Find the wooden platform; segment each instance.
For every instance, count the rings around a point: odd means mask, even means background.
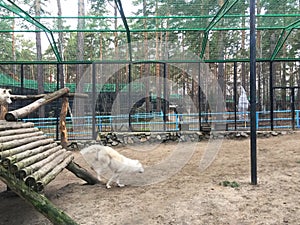
[[[95,184],[100,182],[98,180],[74,162],[72,152],[68,151],[58,144],[51,138],[47,137],[42,131],[35,127],[33,123],[11,122],[0,120],[0,179],[13,191],[36,208],[40,212],[46,216],[49,220],[55,224],[76,224],[72,219],[67,216],[64,212],[58,209],[44,196],[39,194],[44,188],[50,182],[65,168],[71,171],[78,177],[84,180],[89,184]]]

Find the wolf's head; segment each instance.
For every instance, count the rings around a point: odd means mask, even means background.
[[[134,164],[135,172],[143,173],[144,171],[144,169],[142,165],[139,161],[140,160],[134,160]]]

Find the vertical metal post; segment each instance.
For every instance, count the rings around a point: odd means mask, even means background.
[[[167,68],[167,63],[163,63],[164,67],[163,76],[164,80],[163,78],[163,100],[164,98],[163,105],[163,115],[164,127],[164,131],[166,131],[166,127],[167,115],[166,116],[167,112],[167,86],[166,82],[167,76],[167,70],[166,66]]]
[[[199,131],[203,130],[202,129],[201,116],[202,116],[201,113],[202,100],[201,99],[201,87],[200,85],[201,79],[200,75],[201,77],[201,62],[199,62],[198,65],[198,71],[199,69],[198,74],[198,104],[199,104],[198,108],[199,124]]]
[[[273,63],[271,60],[269,67],[270,65],[269,72],[269,83],[270,99],[270,122],[271,130],[275,129],[274,128],[274,124],[273,126],[274,120],[274,97],[273,80]]]
[[[21,87],[20,93],[17,94],[25,95],[24,94],[24,64],[21,64],[21,74],[20,72],[21,77],[20,79],[21,85],[20,83]],[[20,101],[22,102],[17,104],[20,104],[15,107],[23,107],[23,100]]]
[[[235,120],[234,125],[235,123],[234,129],[237,130],[237,62],[234,62],[234,122]]]
[[[56,100],[56,107],[55,112],[56,110],[55,114],[56,112],[56,140],[59,140],[59,107],[60,109],[59,104],[61,100],[60,98]],[[59,76],[60,73],[59,68],[59,64],[56,64],[57,71],[56,74],[56,83],[57,81],[56,89],[59,90],[59,78],[60,74]]]
[[[131,85],[132,75],[132,67],[131,69],[132,65],[130,60],[130,63],[128,65],[128,74],[129,72],[128,77],[128,107],[131,107],[131,87],[132,83]],[[129,108],[128,118],[129,116],[128,120],[129,118],[128,123],[129,121],[129,131],[133,131],[132,124],[132,119],[130,113],[131,110]]]
[[[292,128],[294,131],[295,127],[295,95],[294,97],[295,93],[295,87],[291,87],[291,102],[292,118]]]
[[[251,184],[256,185],[257,183],[257,162],[256,129],[256,37],[255,6],[256,1],[254,0],[250,0],[250,105],[251,139],[251,144],[250,142],[251,150]]]
[[[96,65],[94,62],[92,65],[92,139],[95,140],[97,139],[96,126]]]
[[[19,94],[24,95],[24,64],[21,64],[21,79],[20,77],[21,85],[21,93]]]

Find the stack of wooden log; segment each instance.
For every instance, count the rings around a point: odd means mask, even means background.
[[[0,164],[11,174],[19,179],[24,181],[26,185],[37,191],[42,191],[46,185],[54,179],[63,169],[67,167],[74,158],[72,153],[62,148],[62,146],[57,144],[53,139],[49,138],[35,127],[33,123],[14,122],[0,121]]]
[[[53,224],[68,225],[78,224],[62,211],[58,209],[43,195],[36,193],[43,190],[45,186],[50,182],[65,168],[80,178],[84,180],[89,184],[96,184],[100,181],[92,175],[86,170],[74,162],[72,152],[66,150],[68,141],[67,138],[66,121],[65,121],[68,105],[68,100],[67,95],[69,91],[67,88],[63,88],[53,93],[40,95],[41,96],[13,96],[14,99],[18,99],[39,98],[36,101],[22,108],[12,111],[7,112],[7,106],[3,108],[1,104],[0,125],[0,180],[7,184],[9,188],[33,206],[50,220]],[[19,120],[23,118],[40,107],[60,97],[63,98],[60,121],[61,137],[61,145],[58,145],[53,139],[49,138],[41,131],[35,127],[33,123],[24,123]],[[8,121],[3,120],[4,118]]]

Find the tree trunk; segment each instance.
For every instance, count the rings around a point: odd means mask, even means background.
[[[43,69],[43,65],[39,64],[37,66],[37,76],[38,90],[38,94],[43,93],[44,93],[44,80]],[[40,32],[36,32],[36,43],[37,59],[38,61],[42,61],[42,57],[41,38],[41,34]],[[38,18],[41,14],[41,0],[35,0],[35,14]],[[44,107],[40,107],[42,108],[39,108],[39,117],[45,117],[45,111]],[[38,19],[37,19],[38,21],[40,20]]]
[[[262,109],[262,85],[261,76],[263,75],[262,72],[262,68],[261,63],[257,63],[257,68],[258,86],[257,100],[258,102],[258,110],[261,111]],[[261,31],[259,30],[257,30],[257,50],[257,58],[262,58],[261,40]],[[260,0],[257,0],[257,13],[255,14],[259,15],[261,10],[260,4]],[[260,26],[260,19],[261,18],[257,17],[257,26]]]
[[[156,108],[157,112],[160,112],[161,110],[161,91],[160,74],[160,65],[161,64],[157,63],[155,65],[156,84],[156,95],[157,93],[156,102]],[[159,41],[159,32],[156,32],[155,35],[156,48],[155,59],[158,60],[159,60],[159,48],[160,50]],[[159,28],[158,19],[156,19],[156,29],[158,30]],[[158,10],[158,1],[156,0],[156,13]]]
[[[83,84],[80,82],[84,72],[84,65],[79,62],[84,60],[84,33],[79,31],[78,33],[77,31],[77,49],[76,58],[79,63],[76,66],[76,78],[77,92],[82,93],[83,91]],[[78,0],[78,16],[80,17],[85,15],[85,1],[83,0]],[[84,112],[83,101],[77,100],[76,101],[75,105],[81,105],[77,107],[76,108],[76,115],[80,117],[84,114]],[[78,18],[78,22],[77,26],[78,30],[84,29],[85,27],[85,19],[81,18]],[[84,119],[80,119],[76,121],[79,123],[84,123]],[[78,131],[80,131],[82,127],[78,127]]]
[[[77,32],[77,57],[76,55],[77,61],[83,61],[84,57],[84,33],[82,32]],[[85,5],[84,0],[78,0],[78,16],[80,17],[85,15]],[[76,77],[77,82],[75,83],[79,84],[79,82],[83,74],[83,65],[81,64],[77,64],[77,68]],[[78,23],[77,27],[79,31],[80,30],[84,29],[85,25],[85,20],[81,18],[78,19]]]
[[[59,39],[58,43],[58,47],[60,55],[63,61],[64,59],[64,48],[63,50],[64,42],[63,34],[64,33],[60,32],[58,34],[58,39]],[[65,85],[64,79],[65,81],[64,75],[63,64],[59,64],[58,67],[58,72],[59,78],[60,88],[63,88]],[[57,0],[58,16],[59,17],[61,17],[62,16],[61,1],[59,0]],[[63,29],[63,22],[61,18],[58,18],[57,24],[58,22],[58,28],[59,30]]]
[[[146,112],[149,113],[151,109],[149,108],[151,107],[150,102],[150,97],[149,79],[146,79],[145,88],[145,96],[146,96],[145,100],[146,106]],[[144,60],[147,60],[149,56],[148,55],[148,32],[143,32],[144,38]],[[149,64],[145,64],[143,68],[143,76],[144,76],[148,77],[150,73],[150,66]],[[147,10],[147,4],[146,0],[143,0],[143,16],[147,16],[148,15]],[[144,29],[147,30],[147,21],[146,19],[143,21],[144,25]]]
[[[17,61],[16,54],[16,44],[15,37],[16,33],[14,32],[12,32],[12,57],[14,61]],[[15,63],[13,66],[13,77],[14,79],[17,73],[17,66]],[[15,28],[15,19],[12,19],[12,30],[16,29]]]
[[[241,84],[247,92],[246,83],[246,69],[245,64],[243,61],[241,64]],[[241,46],[242,52],[241,56],[243,59],[245,52],[245,43],[246,35],[245,30],[242,30],[241,33]],[[245,18],[243,15],[242,20],[242,27],[245,27]],[[243,14],[245,14],[245,10],[243,10]]]

